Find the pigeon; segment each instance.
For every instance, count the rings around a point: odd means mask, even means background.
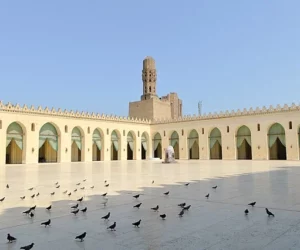
[[[253,207],[255,206],[256,202],[252,202],[247,205],[249,205]]]
[[[24,246],[19,249],[28,250],[29,250],[33,248],[34,244],[34,243],[29,244],[31,245]]]
[[[89,187],[92,189],[94,189],[94,186],[91,186],[93,187]]]
[[[177,205],[181,207],[183,208],[186,204],[187,203],[181,203]]]
[[[48,221],[41,223],[41,225],[45,225],[45,227],[50,226],[51,222],[51,219],[48,220]]]
[[[86,179],[84,179],[83,182],[86,182]]]
[[[191,183],[185,183],[187,184],[183,184],[186,186],[187,186]]]
[[[266,208],[266,214],[267,212],[268,216],[272,216],[275,217],[275,215],[271,212],[267,209],[269,208]]]
[[[108,220],[110,216],[110,211],[109,213],[101,218],[101,219]]]
[[[35,211],[36,207],[36,205],[30,208],[31,211]]]
[[[166,214],[161,214],[160,217],[164,220],[166,218]]]
[[[76,189],[72,192],[77,192],[77,189]]]
[[[152,184],[154,184],[154,180],[153,179]]]
[[[139,221],[132,223],[133,226],[138,227],[139,227],[139,226],[141,222],[141,218]]]
[[[51,195],[53,196],[55,193],[56,192],[52,192]]]
[[[67,190],[62,193],[64,194],[68,193],[67,192]]]
[[[55,187],[58,189],[59,187],[60,189],[60,185],[59,185]]]
[[[19,198],[22,200],[26,199],[25,198],[25,196]]]
[[[39,193],[37,193],[36,196],[37,197],[41,194]]]
[[[32,218],[34,217],[34,213],[30,212],[29,216]]]
[[[6,188],[9,189],[9,185],[7,183]]]
[[[7,234],[7,239],[9,243],[10,243],[17,240],[17,239],[9,234]]]
[[[104,197],[108,194],[106,193],[102,194],[102,196]]]
[[[60,182],[56,182],[55,185],[57,186],[59,183]]]
[[[179,215],[181,218],[184,214],[184,210],[183,208],[179,214]]]
[[[81,184],[79,183],[75,184],[78,186]]]
[[[189,205],[182,208],[185,210],[189,210],[191,206],[192,205]]]
[[[73,206],[72,205],[71,209],[77,209],[79,205],[80,204],[77,204]]]
[[[169,196],[169,191],[167,192],[166,192],[163,194],[167,196],[168,194]]]
[[[84,197],[81,198],[76,201],[81,202],[82,202],[83,198]]]
[[[137,195],[132,196],[137,199],[138,199],[140,195],[139,194]]]
[[[109,184],[106,184],[105,187],[109,187]]]
[[[34,194],[30,197],[33,198],[35,197],[35,194]]]
[[[216,189],[217,189],[217,186],[215,186],[211,188]]]
[[[79,209],[75,210],[70,212],[73,213],[75,216],[79,211]]]
[[[27,215],[31,212],[31,209],[29,209],[23,212],[23,213]]]
[[[86,207],[80,211],[84,212],[82,213],[85,213],[87,211],[87,207]]]
[[[158,205],[155,207],[150,209],[154,211],[158,211],[159,207],[159,205]]]
[[[5,198],[4,196],[1,200],[0,198],[0,202],[2,202],[6,199]]]
[[[209,194],[208,193],[205,197],[208,199],[209,198]]]
[[[79,189],[83,190],[86,189],[84,188],[86,187],[83,187]]]
[[[71,192],[67,195],[70,196],[71,196]]]
[[[75,237],[75,239],[79,239],[82,243],[83,240],[86,236],[86,232],[84,232],[84,233]]]
[[[112,231],[116,231],[115,227],[116,229],[116,223],[115,221],[112,225],[107,228],[108,229],[110,229]]]
[[[49,206],[45,208],[48,209],[46,210],[50,211],[52,207],[52,205]]]
[[[246,216],[247,214],[248,216],[249,211],[247,208],[244,212]]]
[[[143,204],[141,203],[138,204],[132,207],[137,208],[141,208],[139,207]]]
[[[31,191],[35,188],[32,188],[34,187],[30,188],[27,190]]]

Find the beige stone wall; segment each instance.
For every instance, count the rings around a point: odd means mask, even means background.
[[[24,134],[23,137],[24,152],[23,163],[38,163],[39,143],[39,132],[41,128],[45,123],[49,122],[56,127],[58,134],[59,147],[58,154],[58,162],[71,162],[71,135],[73,127],[79,127],[82,132],[83,137],[82,156],[82,160],[87,162],[92,161],[92,138],[93,132],[97,127],[103,136],[102,141],[103,153],[104,161],[111,161],[111,134],[114,129],[120,134],[120,142],[121,146],[119,151],[120,155],[119,159],[123,160],[127,160],[127,134],[130,130],[135,138],[135,159],[141,159],[141,136],[144,131],[148,137],[147,144],[147,148],[152,149],[152,142],[150,136],[150,126],[147,124],[142,124],[131,122],[108,121],[93,119],[87,119],[68,117],[62,117],[39,114],[27,114],[16,112],[12,112],[0,111],[0,120],[1,124],[0,131],[0,165],[5,164],[6,146],[6,135],[8,126],[13,122],[19,123],[23,129]],[[152,156],[152,151],[148,149],[147,153],[147,157]],[[35,127],[35,131],[30,130],[33,123]],[[68,126],[68,132],[65,132],[65,126]]]

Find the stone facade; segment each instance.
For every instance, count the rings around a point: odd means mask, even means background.
[[[140,101],[130,102],[129,105],[129,117],[135,117],[149,119],[176,119],[182,116],[182,99],[181,101],[176,93],[171,93],[166,96],[163,96],[159,98],[156,92],[157,88],[156,84],[157,76],[156,70],[155,61],[152,57],[146,57],[143,61],[142,79],[143,83],[143,94]]]

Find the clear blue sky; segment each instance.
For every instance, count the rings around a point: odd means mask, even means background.
[[[9,0],[0,2],[0,99],[6,102],[48,107],[123,115],[128,115],[128,102],[138,100],[142,92],[141,70],[143,57],[150,56],[155,57],[158,73],[157,90],[159,95],[164,95],[170,92],[177,92],[183,100],[184,114],[197,114],[197,102],[203,99],[203,112],[211,112],[266,105],[298,102],[300,95],[300,0],[283,1],[279,0],[226,1],[194,0],[183,1],[175,0],[146,0],[84,1],[80,0],[22,1]]]

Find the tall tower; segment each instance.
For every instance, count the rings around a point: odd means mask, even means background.
[[[142,79],[143,83],[143,95],[141,96],[141,100],[145,100],[150,99],[154,97],[157,97],[156,90],[156,73],[155,60],[151,57],[147,56],[143,61]]]

